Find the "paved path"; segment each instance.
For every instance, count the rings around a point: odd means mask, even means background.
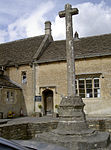
[[[0,124],[7,124],[5,123],[10,124],[15,124],[22,123],[20,124],[25,123],[37,123],[41,122],[39,123],[46,122],[58,122],[59,118],[55,118],[50,116],[45,116],[41,117],[22,117],[10,119],[0,119]],[[86,119],[89,120],[111,120],[111,116],[87,116]]]
[[[42,117],[22,117],[10,119],[0,119],[0,124],[16,124],[29,123],[41,123],[46,122],[44,123],[49,122],[58,122],[58,119],[60,118],[54,118],[49,116],[46,116]]]

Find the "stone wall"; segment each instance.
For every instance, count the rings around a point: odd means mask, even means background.
[[[67,66],[65,61],[59,61],[61,62],[46,63],[42,64],[38,64],[35,68],[36,72],[34,73],[34,70],[29,65],[19,66],[18,68],[14,67],[7,68],[7,74],[10,78],[12,80],[19,84],[22,88],[23,90],[23,94],[28,115],[30,115],[35,111],[39,112],[38,106],[39,102],[34,102],[34,95],[38,96],[42,96],[42,94],[42,93],[45,89],[49,89],[53,91],[53,111],[56,112],[55,105],[60,103],[62,96],[66,96],[67,94],[67,73],[66,75]],[[101,93],[100,98],[83,98],[84,103],[86,104],[85,106],[85,110],[86,114],[93,115],[111,115],[111,68],[111,57],[96,57],[98,58],[80,59],[76,60],[75,63],[76,74],[78,75],[83,74],[93,74],[100,73],[100,87]],[[22,71],[26,71],[27,75],[27,84],[22,84],[21,77],[21,73]],[[43,97],[42,98],[42,103],[44,106]],[[34,88],[34,84],[36,84],[35,90]],[[35,79],[34,81],[34,76],[35,74]]]
[[[20,112],[21,108],[23,108],[23,112],[25,116],[27,113],[24,100],[23,94],[21,89],[8,88],[5,88],[1,89],[0,104],[0,112],[3,113],[3,116],[0,117],[6,118],[8,117],[8,113],[9,111],[14,112],[15,116],[14,114],[14,117],[20,116]],[[7,100],[7,91],[9,92],[13,92],[13,100],[9,99],[11,100]]]
[[[2,137],[8,139],[30,139],[38,136],[36,135],[43,132],[48,132],[54,129],[56,129],[57,125],[58,122],[56,121],[54,121],[49,122],[45,122],[29,123],[7,124],[0,125],[0,137]],[[106,131],[110,132],[111,135],[111,121],[110,117],[109,119],[96,119],[92,118],[94,119],[88,119],[87,122],[89,126],[89,128],[93,128],[95,130],[102,131]]]
[[[76,74],[82,74],[97,73],[101,73],[100,80],[100,87],[101,93],[100,98],[85,98],[83,99],[85,104],[86,104],[85,108],[85,112],[89,115],[111,115],[111,83],[111,57],[97,57],[99,58],[86,59],[76,60]]]
[[[108,119],[101,119],[103,118],[99,119],[96,119],[92,118],[94,119],[89,119],[87,122],[89,126],[89,128],[90,128],[100,131],[106,131],[110,133],[111,135],[111,119],[110,118]]]
[[[57,126],[57,122],[50,122],[46,123],[27,123],[17,124],[13,124],[7,125],[9,124],[0,125],[0,137],[2,137],[8,139],[30,139],[36,137],[38,133],[47,132],[51,130],[56,128]]]
[[[21,86],[23,94],[23,95],[25,102],[26,107],[28,115],[31,115],[34,111],[34,107],[33,92],[33,71],[32,67],[31,67],[28,65],[23,65],[21,66],[17,67],[19,68],[13,67],[7,68],[6,73],[12,81],[16,82],[17,84]],[[26,72],[27,82],[23,84],[22,81],[22,72],[26,71],[24,72]]]
[[[59,104],[62,98],[62,96],[66,96],[67,94],[67,78],[66,69],[67,67],[65,62],[57,62],[53,63],[48,63],[42,64],[37,66],[36,73],[36,95],[41,95],[42,97],[42,92],[47,89],[52,90],[53,92],[53,106],[54,112],[56,111],[55,106],[57,104]],[[39,111],[37,108],[36,106],[36,110]],[[42,103],[44,103],[43,100]]]
[[[27,129],[28,137],[31,138],[37,137],[37,134],[45,132],[47,132],[51,131],[51,130],[56,128],[57,126],[57,122],[47,122],[49,123],[43,122],[45,123],[29,123]]]
[[[28,136],[27,129],[28,124],[27,123],[25,124],[19,124],[13,125],[15,124],[9,125],[4,125],[0,126],[0,137],[2,137],[8,139],[28,139],[28,138],[27,134]]]
[[[111,57],[96,57],[98,58],[82,59],[76,60],[75,63],[76,75],[83,75],[84,77],[84,74],[96,74],[100,73],[100,89],[101,95],[100,93],[100,98],[83,98],[84,103],[86,104],[85,106],[85,110],[86,114],[93,115],[111,115],[111,72]],[[66,70],[67,68],[65,60],[60,62],[49,63],[39,64],[41,65],[37,66],[36,81],[36,94],[42,96],[42,91],[48,88],[54,92],[54,96],[53,101],[54,99],[54,105],[59,104],[61,100],[62,96],[68,95],[67,94],[67,77]],[[53,85],[53,89],[52,87]]]

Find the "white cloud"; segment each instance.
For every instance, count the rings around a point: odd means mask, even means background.
[[[111,33],[111,7],[107,6],[105,2],[103,0],[102,2],[98,4],[94,4],[90,2],[86,3],[82,3],[78,5],[72,6],[73,7],[77,7],[79,10],[79,14],[73,17],[74,32],[77,30],[80,36],[80,37],[87,36],[97,35],[98,34]],[[10,41],[18,39],[25,38],[38,35],[44,34],[44,22],[47,21],[47,18],[51,16],[50,12],[52,11],[55,6],[53,1],[51,1],[51,0],[46,3],[40,3],[40,5],[35,9],[29,13],[25,14],[12,23],[8,25],[8,29],[7,31],[3,30],[4,31],[0,30],[0,42],[4,42],[7,40],[6,38],[8,37],[8,41]],[[59,18],[59,16],[57,15],[52,23],[52,33],[54,40],[66,39],[65,38],[65,18]]]
[[[40,4],[38,8],[31,13],[31,15],[25,15],[20,18],[13,23],[8,26],[8,30],[9,38],[10,41],[21,38],[29,37],[39,35],[44,34],[44,27],[43,27],[45,20],[46,22],[45,14],[46,14],[51,10],[54,8],[54,3],[53,3],[50,1],[48,1],[48,2],[44,4],[45,3]]]
[[[77,31],[81,37],[86,36],[99,35],[97,34],[111,33],[111,7],[106,6],[105,2],[102,1],[102,2],[98,4],[94,4],[90,2],[86,3],[83,3],[72,7],[75,7],[79,9],[79,14],[75,16],[73,16],[73,24],[74,32]],[[65,37],[64,26],[65,22],[60,18],[57,16],[54,23],[53,24],[53,34],[56,40],[57,39],[64,39]]]
[[[64,39],[65,37],[65,19],[61,18],[60,20],[59,16],[56,16],[55,20],[56,21],[52,22],[52,34],[55,40],[58,39]]]
[[[4,30],[0,30],[0,43],[6,42],[5,41],[5,40],[8,35],[6,31]]]
[[[86,3],[78,5],[75,7],[79,8],[80,12],[80,14],[76,16],[75,15],[74,22],[75,26],[75,30],[77,30],[81,37],[82,36],[89,36],[107,33],[111,33],[111,7],[106,6],[105,2],[102,1],[100,4],[93,4],[89,2],[90,3]]]

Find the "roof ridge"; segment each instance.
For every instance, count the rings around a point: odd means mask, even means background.
[[[96,37],[102,37],[107,35],[111,35],[111,33],[107,33],[105,34],[95,35],[93,36],[81,37],[78,39],[83,39]]]
[[[104,34],[96,35],[84,37],[80,37],[79,40],[84,39],[96,37],[102,37],[106,35],[111,35],[111,33],[108,33]],[[66,41],[66,39],[62,40],[56,40],[52,42],[55,42]]]
[[[0,45],[4,45],[12,43],[14,43],[27,40],[29,39],[33,39],[39,37],[46,36],[44,35],[46,34],[42,35],[32,37],[28,37],[23,39],[19,39],[17,40],[11,41],[4,43],[0,43]]]
[[[66,39],[62,40],[56,40],[52,42],[57,42],[66,41]]]

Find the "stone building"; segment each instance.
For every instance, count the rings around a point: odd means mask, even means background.
[[[26,109],[25,107],[24,100],[22,92],[22,89],[12,81],[7,77],[9,76],[4,75],[4,71],[2,70],[0,70],[0,118],[7,118],[8,116],[9,111],[10,113],[14,113],[9,115],[19,116],[20,116],[20,111],[22,108],[23,107],[24,107],[24,111],[26,114]],[[10,116],[12,117],[14,116]]]
[[[51,34],[51,22],[45,22],[45,34],[40,36],[24,39],[2,44],[0,44],[0,65],[6,76],[17,85],[22,89],[23,99],[19,96],[19,102],[22,106],[23,110],[25,107],[25,113],[29,115],[33,114],[35,112],[41,112],[45,115],[52,114],[57,111],[56,106],[60,103],[62,96],[67,95],[67,76],[66,71],[67,67],[66,62],[66,49],[65,44],[66,40],[54,41]],[[74,41],[75,51],[76,61],[75,59],[76,79],[76,93],[82,97],[85,104],[86,104],[85,109],[86,114],[93,115],[111,115],[111,54],[111,34],[102,35],[83,38],[79,38],[77,33],[75,33]],[[6,100],[6,95],[2,95],[0,98],[0,105],[1,106],[1,102]],[[9,104],[5,104],[7,105],[0,108],[0,111],[5,111],[3,108],[7,106],[7,109]],[[41,104],[42,108],[39,108]]]

